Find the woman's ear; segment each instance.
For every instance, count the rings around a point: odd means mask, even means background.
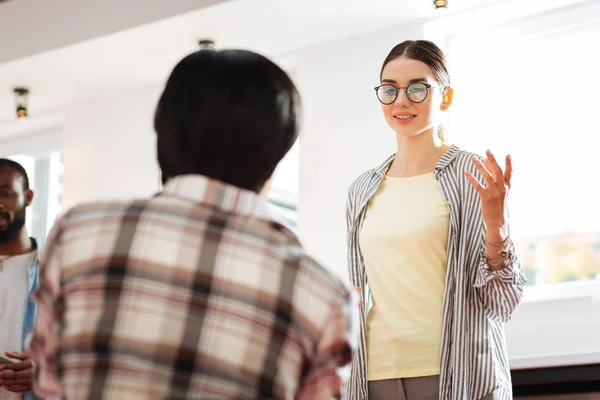
[[[451,87],[447,87],[444,92],[444,93],[442,97],[442,102],[440,108],[441,111],[445,111],[449,108],[452,103],[453,99],[453,90]]]

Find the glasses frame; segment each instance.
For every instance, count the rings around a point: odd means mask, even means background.
[[[404,89],[407,97],[412,103],[418,104],[423,102],[428,98],[429,90],[437,87],[430,84],[421,82],[417,82],[411,84],[406,87],[399,87],[389,83],[382,84],[378,86],[374,87],[375,92],[377,98],[382,104],[387,105],[393,104],[397,99],[401,89]],[[417,102],[412,100],[409,95],[408,89],[415,85],[421,85],[425,86],[426,90],[426,94],[423,100]],[[393,100],[388,103],[382,101],[379,97],[378,93],[379,89],[384,86],[390,86],[397,90]],[[446,88],[443,86],[436,86],[441,87]]]

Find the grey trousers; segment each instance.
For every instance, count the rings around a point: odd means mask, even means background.
[[[368,381],[369,400],[439,400],[439,376],[393,379],[373,381]],[[494,400],[494,394],[491,393],[480,400]]]

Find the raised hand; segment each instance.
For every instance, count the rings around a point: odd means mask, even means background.
[[[506,223],[506,200],[511,185],[510,183],[512,175],[512,161],[510,155],[507,155],[505,161],[505,167],[504,172],[491,152],[487,149],[485,158],[483,164],[478,158],[473,157],[472,161],[483,177],[484,183],[480,182],[468,171],[465,172],[467,178],[471,184],[480,195],[481,201],[482,217],[486,226],[500,229],[504,227]]]

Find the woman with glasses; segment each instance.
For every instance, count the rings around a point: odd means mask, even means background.
[[[365,172],[350,186],[347,208],[350,280],[360,294],[361,322],[359,346],[354,358],[347,395],[352,400],[385,399],[440,400],[512,399],[511,380],[503,326],[511,317],[521,300],[525,276],[516,256],[508,225],[506,201],[512,174],[511,158],[499,162],[489,150],[483,158],[446,143],[440,119],[452,104],[453,94],[443,52],[432,41],[405,41],[392,49],[384,62],[375,91],[387,123],[396,135],[397,151],[380,165]]]

